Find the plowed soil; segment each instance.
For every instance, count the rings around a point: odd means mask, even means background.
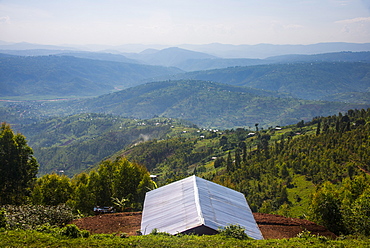
[[[288,218],[282,216],[269,214],[255,213],[254,214],[255,219],[265,239],[277,239],[290,238],[294,237],[302,231],[307,230],[314,234],[334,238],[337,236],[324,227],[309,221],[300,219]],[[73,223],[77,225],[81,229],[88,230],[92,233],[105,233],[110,234],[114,233],[118,234],[125,233],[129,235],[136,235],[138,230],[140,230],[141,216],[141,212],[126,212],[122,213],[105,214],[74,220]]]

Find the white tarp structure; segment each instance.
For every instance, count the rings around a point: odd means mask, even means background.
[[[208,234],[215,234],[219,228],[232,224],[237,224],[245,228],[248,236],[255,239],[264,239],[243,194],[228,188],[195,176],[191,176],[184,179],[167,185],[151,191],[147,192],[145,199],[141,225],[141,231],[144,235],[150,233],[154,229],[172,234],[185,233]]]

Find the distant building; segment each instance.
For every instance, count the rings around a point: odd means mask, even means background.
[[[245,228],[248,236],[255,239],[263,239],[262,235],[245,198],[243,194],[228,188],[195,176],[192,176],[148,192],[145,199],[141,225],[141,233],[149,235],[154,228],[161,232],[166,232],[174,235],[181,233],[210,234],[216,234],[218,229],[233,224],[237,224]]]

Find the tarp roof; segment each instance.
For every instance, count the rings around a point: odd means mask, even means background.
[[[250,209],[244,195],[241,193],[220,185],[195,176],[192,176],[148,192],[147,193],[145,199],[141,226],[141,230],[144,235],[150,233],[154,229],[172,234],[185,233],[191,231],[195,233],[204,234],[215,233],[220,227],[224,227],[231,224],[237,224],[245,228],[248,236],[255,239],[264,239]]]

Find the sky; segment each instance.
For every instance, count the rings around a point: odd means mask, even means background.
[[[78,45],[91,44],[117,45],[130,44],[163,44],[167,45],[188,44],[201,44],[220,43],[237,45],[266,43],[273,44],[311,44],[323,42],[343,42],[366,43],[370,42],[370,0],[128,0],[0,0],[0,40],[8,42],[24,42],[53,45],[74,44]]]

